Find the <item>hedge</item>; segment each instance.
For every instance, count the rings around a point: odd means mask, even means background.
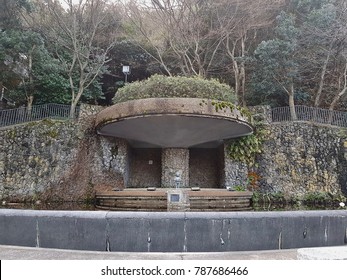
[[[160,75],[153,75],[147,80],[130,83],[125,86],[120,88],[113,99],[114,104],[131,100],[150,98],[158,98],[162,97],[169,98],[175,98],[179,97],[188,98],[200,98],[232,102],[236,100],[233,89],[229,85],[223,84],[214,79],[210,80],[203,79],[199,77],[171,77]]]

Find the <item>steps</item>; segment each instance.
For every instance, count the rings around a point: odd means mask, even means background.
[[[145,189],[127,189],[120,191],[115,191],[101,192],[96,194],[96,208],[105,210],[124,211],[240,211],[251,210],[251,204],[252,192],[244,191],[229,191],[225,189],[202,189],[194,191],[187,188],[181,189],[157,189],[153,191],[148,191]]]

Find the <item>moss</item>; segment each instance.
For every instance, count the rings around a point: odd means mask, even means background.
[[[220,110],[226,112],[226,109],[230,109],[230,111],[233,111],[234,109],[238,110],[242,117],[246,119],[249,122],[253,124],[254,121],[253,120],[252,114],[247,108],[239,106],[234,105],[232,102],[223,101],[213,100],[211,104],[213,105],[217,113]],[[199,103],[201,104],[200,106],[203,104]]]
[[[38,122],[30,122],[26,124],[27,129],[28,128],[31,128],[36,126],[40,123]]]
[[[339,137],[343,139],[346,139],[347,141],[347,129],[345,128],[340,128],[337,134],[338,136]]]
[[[252,201],[253,207],[257,208],[258,206],[265,205],[272,205],[295,206],[326,206],[324,207],[335,206],[335,207],[341,202],[346,202],[347,198],[340,194],[331,194],[327,192],[308,192],[304,195],[300,197],[298,196],[287,196],[281,192],[264,192],[254,191],[252,197]]]
[[[238,186],[234,186],[233,189],[235,191],[246,191],[247,189],[245,186],[241,185],[236,185]]]
[[[292,199],[285,196],[283,192],[262,192],[254,191],[252,195],[252,202],[253,206],[255,206],[261,204],[275,204],[279,205],[292,204],[293,200]]]
[[[118,147],[119,146],[115,145],[111,148],[111,153],[113,158],[114,157],[115,158],[118,154]]]
[[[235,108],[240,111],[241,116],[248,120],[248,122],[252,123],[253,125],[254,123],[254,119],[253,121],[252,113],[249,111],[250,110],[244,107],[238,106]]]
[[[45,125],[49,127],[51,127],[56,124],[57,121],[55,121],[51,119],[43,119],[41,122],[41,124]]]
[[[229,108],[231,112],[232,111],[237,107],[233,104],[234,103],[223,101],[217,101],[219,100],[215,101],[214,99],[211,104],[213,105],[217,113],[220,110],[225,110],[223,109]]]
[[[50,119],[42,119],[44,120],[34,121],[30,122],[25,124],[25,127],[30,128],[37,127],[35,126],[40,126],[44,125],[50,127],[56,124],[57,121]]]
[[[14,129],[10,129],[12,130],[7,131],[7,135],[8,139],[13,140],[15,139],[17,135],[17,131]]]
[[[57,139],[59,135],[59,132],[55,129],[51,129],[47,131],[46,130],[45,135],[53,139]]]

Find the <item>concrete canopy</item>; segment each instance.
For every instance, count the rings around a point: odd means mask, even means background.
[[[97,133],[101,135],[127,139],[134,147],[186,148],[204,145],[215,146],[223,140],[248,135],[253,132],[253,128],[240,113],[238,110],[227,108],[217,111],[211,100],[195,98],[150,98],[145,99],[134,100],[116,104],[103,110],[97,115],[96,124]]]

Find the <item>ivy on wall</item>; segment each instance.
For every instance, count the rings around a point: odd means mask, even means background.
[[[235,139],[230,140],[227,146],[228,155],[232,160],[243,162],[250,166],[254,166],[255,164],[256,155],[262,153],[262,145],[268,135],[268,131],[263,123],[256,123],[255,126],[255,132],[251,135],[245,136]]]

